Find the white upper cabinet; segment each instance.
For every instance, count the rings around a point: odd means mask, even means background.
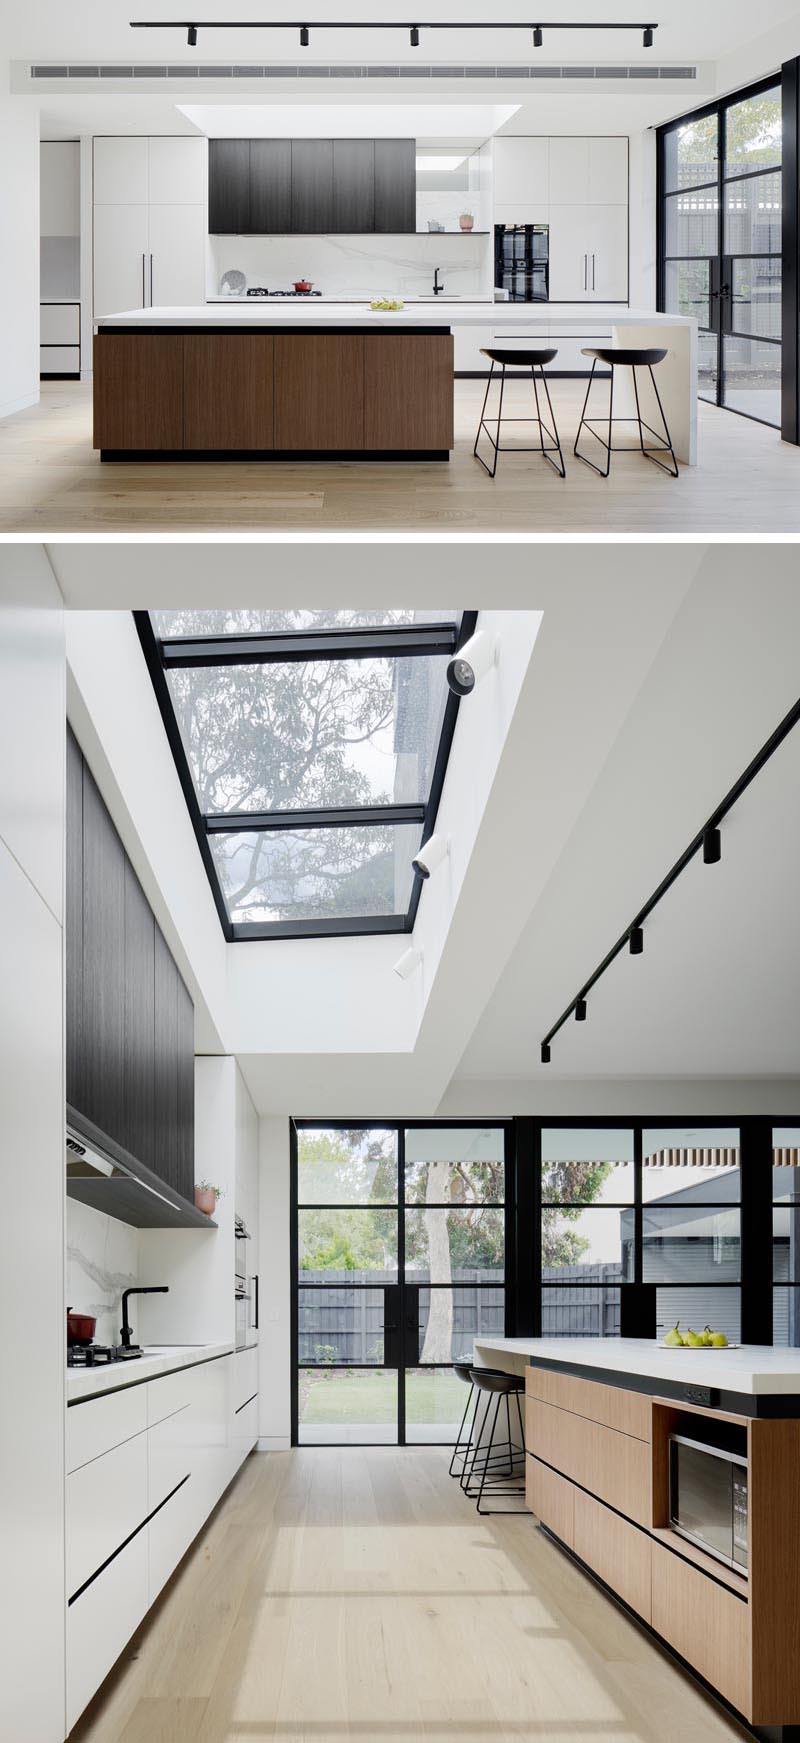
[[[95,205],[145,205],[148,200],[148,141],[147,137],[100,136],[93,140],[93,197]]]
[[[628,200],[628,137],[553,137],[549,141],[548,195],[550,205],[559,207],[598,204],[626,204]]]
[[[628,296],[628,206],[587,206],[550,208],[550,300],[559,302],[626,301]]]
[[[532,212],[532,217],[516,221],[529,222],[544,221],[548,197],[548,163],[551,142],[547,138],[533,137],[499,137],[494,140],[494,206],[516,206]]]
[[[205,207],[156,205],[149,209],[149,259],[147,263],[147,302],[152,305],[193,305],[203,302],[205,297]],[[198,209],[201,215],[198,223]]]
[[[154,136],[149,139],[148,198],[151,205],[182,205],[205,204],[206,194],[206,141],[199,136],[183,137]]]

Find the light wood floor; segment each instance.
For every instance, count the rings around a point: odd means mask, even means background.
[[[480,1520],[447,1474],[447,1455],[440,1449],[350,1449],[254,1455],[71,1738],[74,1743],[253,1743],[275,1738],[298,1743],[402,1743],[415,1738],[450,1743],[506,1743],[509,1739],[554,1743],[727,1743],[745,1735],[538,1530],[530,1515]]]
[[[477,531],[588,533],[795,533],[800,531],[800,449],[782,444],[775,430],[701,404],[701,464],[673,481],[636,456],[618,456],[608,483],[570,457],[582,396],[581,383],[556,380],[552,391],[567,458],[567,479],[563,483],[539,457],[513,454],[502,457],[494,483],[471,456],[482,396],[480,382],[456,382],[456,449],[449,464],[311,463],[101,463],[91,444],[91,387],[85,383],[43,383],[41,404],[0,422],[0,531],[93,533],[134,531],[395,530],[430,534]],[[527,384],[511,383],[507,391],[506,409],[521,411]],[[530,441],[530,434],[519,425],[520,440]]]

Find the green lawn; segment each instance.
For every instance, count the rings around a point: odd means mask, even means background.
[[[390,1370],[361,1372],[345,1368],[341,1372],[328,1369],[318,1374],[308,1370],[300,1371],[300,1421],[305,1425],[389,1425],[397,1419],[397,1374]],[[440,1424],[448,1426],[460,1423],[466,1397],[465,1387],[449,1370],[413,1371],[406,1376],[406,1417],[409,1424]]]

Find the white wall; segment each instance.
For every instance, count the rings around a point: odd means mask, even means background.
[[[289,1446],[291,1417],[290,1388],[291,1360],[290,1317],[291,1279],[290,1256],[290,1192],[289,1121],[284,1118],[265,1117],[260,1120],[259,1239],[260,1286],[259,1450],[277,1450]]]
[[[0,1136],[4,1205],[0,1226],[0,1392],[5,1421],[0,1440],[0,1541],[3,1545],[0,1590],[0,1737],[19,1743],[61,1743],[64,1733],[64,1422],[65,1394],[64,1253],[63,863],[60,845],[65,819],[64,662],[61,597],[44,554],[38,548],[6,546],[0,553],[0,863]],[[13,732],[6,714],[14,710]]]
[[[0,97],[0,238],[2,242],[3,269],[0,275],[0,418],[39,401],[39,107],[28,99]]]

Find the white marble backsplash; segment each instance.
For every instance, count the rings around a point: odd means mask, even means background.
[[[216,236],[209,238],[208,297],[217,297],[223,273],[236,268],[244,272],[248,286],[259,285],[269,289],[290,290],[297,279],[308,278],[324,296],[372,297],[385,294],[411,297],[430,294],[436,265],[446,293],[463,298],[492,297],[493,259],[490,237],[443,233],[398,237],[367,234],[356,236]]]
[[[97,1320],[95,1341],[104,1344],[118,1343],[121,1321],[121,1296],[125,1288],[137,1285],[139,1274],[137,1229],[68,1197],[66,1220],[66,1303],[76,1311],[94,1315]]]

